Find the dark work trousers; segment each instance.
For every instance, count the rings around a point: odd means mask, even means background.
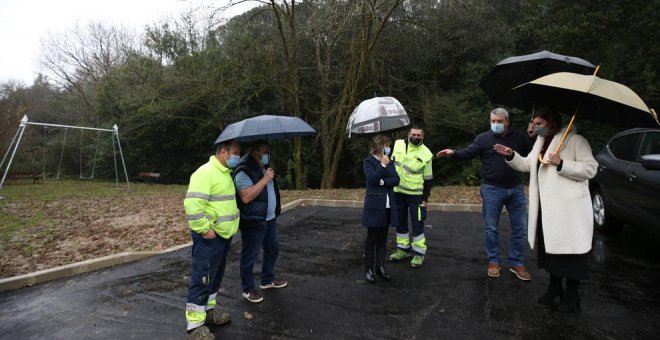
[[[411,195],[399,193],[395,193],[397,214],[397,220],[395,226],[397,234],[397,239],[400,237],[410,237],[408,225],[408,215],[410,218],[412,229],[412,235],[413,243],[418,238],[425,240],[424,233],[424,221],[419,219],[419,208],[422,201],[422,195]],[[398,248],[407,252],[411,252],[409,243],[402,244],[397,241]],[[416,249],[414,246],[412,250],[413,255],[425,255],[425,249]]]
[[[391,212],[388,207],[386,214],[386,225],[382,227],[373,227],[367,228],[367,233],[365,241],[365,269],[373,269],[374,263],[374,255],[376,259],[376,266],[380,266],[384,264],[386,257],[386,248],[388,233],[391,217]]]
[[[207,306],[209,296],[218,292],[220,287],[225,270],[227,256],[231,243],[231,238],[225,239],[218,235],[213,239],[204,239],[201,234],[195,232],[191,232],[191,236],[193,241],[192,250],[192,270],[189,282],[189,289],[187,302],[199,306]]]
[[[261,275],[261,284],[271,283],[275,276],[274,269],[279,252],[279,244],[277,234],[277,229],[276,218],[268,221],[260,223],[252,223],[248,226],[241,228],[242,249],[241,252],[240,267],[241,287],[244,292],[248,292],[254,289],[254,279],[253,268],[260,251],[263,246],[263,257]]]

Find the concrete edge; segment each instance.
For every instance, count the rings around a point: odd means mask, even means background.
[[[176,246],[160,251],[148,251],[126,252],[83,261],[7,278],[0,279],[0,291],[9,290],[46,282],[65,277],[88,272],[134,261],[149,257],[179,250],[191,246],[192,242]],[[303,199],[299,199],[286,204],[281,207],[281,213],[289,211],[300,207],[311,206],[355,208],[363,208],[363,201],[347,200]],[[428,209],[432,211],[453,212],[481,212],[481,205],[471,204],[458,204],[428,203]],[[235,239],[232,244],[236,242],[238,238]]]

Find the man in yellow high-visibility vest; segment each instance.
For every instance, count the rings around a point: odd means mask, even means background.
[[[399,261],[412,256],[411,265],[414,269],[422,266],[427,249],[424,231],[424,221],[426,217],[426,204],[430,194],[432,175],[432,164],[433,154],[423,143],[424,134],[423,129],[414,125],[409,131],[408,138],[395,141],[391,159],[394,163],[397,172],[400,178],[400,184],[394,188],[397,220],[395,220],[397,249],[390,256],[390,261]],[[412,235],[409,233],[408,222],[408,212],[410,215]]]
[[[216,310],[216,298],[224,274],[227,256],[231,243],[232,236],[237,232],[240,216],[236,201],[236,191],[230,171],[239,164],[240,145],[234,141],[226,141],[217,145],[216,152],[207,163],[198,168],[191,176],[189,185],[184,202],[184,207],[191,232],[192,242],[192,272],[190,276],[186,313],[188,339],[210,340],[216,338],[205,324],[219,325],[229,322],[230,316],[226,313],[221,313]]]

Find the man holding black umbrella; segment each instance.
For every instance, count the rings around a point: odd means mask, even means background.
[[[436,153],[436,157],[452,157],[459,160],[467,160],[479,156],[482,162],[481,182],[482,212],[484,220],[485,246],[488,258],[487,275],[496,278],[500,276],[502,258],[500,254],[499,227],[499,220],[503,207],[506,207],[510,219],[511,231],[509,242],[509,257],[510,271],[520,279],[526,281],[531,280],[531,276],[526,269],[523,262],[527,225],[527,215],[526,198],[519,172],[513,170],[507,165],[503,156],[498,154],[492,147],[497,144],[503,144],[525,155],[530,151],[533,144],[532,139],[520,132],[510,128],[508,112],[501,108],[496,108],[490,112],[491,129],[477,136],[470,146],[461,150],[444,149]]]
[[[234,172],[234,180],[239,197],[237,201],[241,218],[240,225],[242,245],[240,264],[240,273],[242,294],[245,299],[256,304],[263,300],[262,292],[255,287],[253,269],[255,263],[261,249],[263,247],[263,257],[260,286],[261,289],[284,288],[288,281],[275,278],[274,269],[279,252],[276,218],[280,212],[280,197],[275,178],[274,170],[268,166],[270,160],[269,145],[267,141],[258,139],[252,142],[250,152],[243,157]]]

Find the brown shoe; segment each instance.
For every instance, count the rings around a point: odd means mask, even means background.
[[[510,268],[510,271],[516,275],[519,279],[525,281],[529,281],[531,280],[531,276],[523,265],[519,265],[521,266],[514,266]]]
[[[263,301],[263,296],[260,290],[254,289],[248,292],[243,292],[242,295],[245,299],[253,303],[258,303],[262,301]]]
[[[190,340],[214,340],[215,338],[214,334],[211,333],[208,327],[204,326],[201,326],[188,331],[187,335],[187,339]]]
[[[500,265],[497,263],[489,263],[487,272],[489,277],[491,277],[496,278],[500,276]]]
[[[231,318],[229,314],[228,313],[224,313],[218,312],[216,309],[206,310],[206,322],[207,324],[216,325],[222,325],[227,323],[230,322]]]
[[[264,284],[260,284],[260,289],[282,288],[286,287],[288,283],[286,280],[282,279],[273,279],[270,283]]]

